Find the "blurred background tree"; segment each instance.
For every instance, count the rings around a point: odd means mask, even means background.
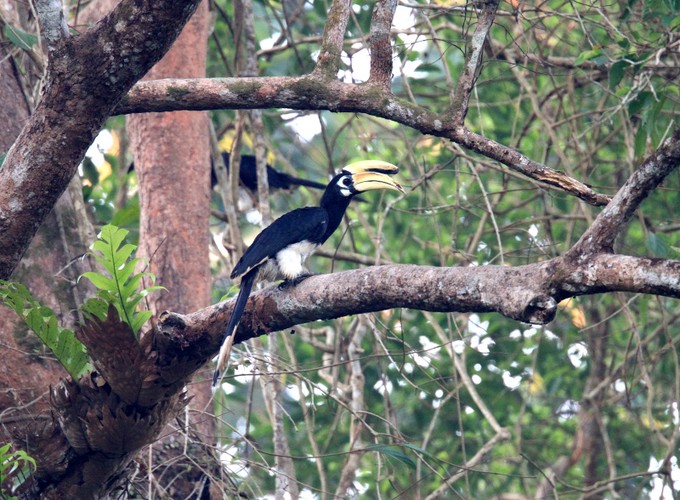
[[[230,373],[214,401],[216,452],[230,480],[248,497],[283,496],[283,486],[303,498],[535,498],[583,496],[589,498],[675,498],[680,490],[680,470],[677,463],[680,387],[680,309],[676,298],[619,292],[568,299],[561,304],[554,322],[536,327],[495,314],[433,313],[402,309],[297,326],[295,335],[270,335],[235,347]],[[571,194],[543,185],[459,144],[366,114],[266,109],[259,111],[214,110],[209,113],[219,151],[231,153],[232,165],[247,154],[293,176],[321,182],[350,161],[376,157],[400,165],[400,181],[411,189],[407,197],[369,196],[351,206],[344,224],[309,263],[312,271],[322,273],[387,263],[445,266],[521,265],[560,256],[574,245],[601,210]],[[472,131],[519,151],[537,163],[562,171],[602,194],[614,195],[633,171],[677,128],[680,92],[680,2],[655,0],[578,4],[558,0],[535,4],[513,0],[499,6],[472,92],[465,124]],[[322,0],[273,2],[216,0],[208,5],[214,22],[208,44],[208,77],[303,75],[315,69],[331,4]],[[399,2],[390,30],[393,52],[392,92],[435,113],[446,113],[471,51],[471,36],[478,23],[479,5],[453,1]],[[214,150],[212,163],[218,170],[211,195],[210,264],[213,303],[234,290],[228,276],[242,249],[270,219],[294,208],[318,203],[321,191],[305,188],[278,190],[273,186],[233,191],[235,183],[219,171],[220,156]],[[139,190],[124,119],[112,117],[80,169],[84,195],[96,225],[112,223],[140,234]],[[616,241],[616,252],[678,260],[680,253],[680,180],[676,171],[649,197]],[[352,3],[338,79],[361,84],[370,78],[369,36],[374,3]],[[30,23],[22,28],[4,21],[4,45],[28,82],[32,62],[24,56]],[[159,477],[157,496],[172,495],[167,477]],[[161,182],[171,184],[178,173],[168,168]],[[80,3],[72,2],[68,15],[77,20]],[[230,214],[239,197],[250,205]],[[171,278],[156,270],[158,282],[167,286]]]

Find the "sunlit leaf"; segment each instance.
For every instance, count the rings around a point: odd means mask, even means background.
[[[123,244],[129,231],[110,225],[105,225],[100,232],[99,238],[91,247],[94,258],[103,265],[107,273],[89,272],[83,273],[82,277],[90,280],[99,291],[99,298],[101,302],[113,304],[118,311],[119,317],[131,326],[134,332],[138,333],[142,326],[152,315],[146,311],[137,311],[138,306],[146,294],[163,289],[156,285],[141,289],[143,279],[146,279],[153,285],[154,277],[150,272],[135,273],[135,269],[142,259],[130,258],[137,246],[128,243]],[[98,317],[106,316],[100,301],[88,304],[87,311]]]

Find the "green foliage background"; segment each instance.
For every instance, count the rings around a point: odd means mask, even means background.
[[[272,429],[257,382],[258,360],[265,360],[286,386],[283,396],[287,434],[300,486],[319,496],[335,490],[351,443],[350,430],[361,421],[363,450],[361,473],[355,483],[358,495],[366,498],[425,497],[459,474],[443,495],[483,499],[509,491],[534,496],[551,465],[576,453],[575,463],[555,486],[558,495],[579,496],[587,477],[605,497],[644,498],[662,481],[677,493],[680,489],[677,459],[680,370],[676,348],[680,334],[678,301],[664,298],[616,293],[570,300],[548,327],[534,328],[497,315],[431,314],[402,310],[303,326],[295,336],[277,335],[238,349],[237,369],[219,403],[225,459],[243,487],[257,496],[274,491]],[[471,129],[588,184],[611,195],[678,122],[679,75],[677,49],[680,4],[679,0],[626,1],[586,4],[550,0],[539,4],[501,4],[466,123]],[[313,180],[327,179],[330,172],[356,159],[380,158],[400,165],[403,184],[413,188],[406,198],[371,193],[349,210],[347,222],[325,246],[384,262],[448,266],[519,265],[558,256],[574,244],[599,211],[568,195],[544,188],[458,146],[377,118],[355,115],[264,110],[269,160],[279,169]],[[395,34],[395,92],[440,113],[448,106],[449,92],[459,73],[476,18],[473,7],[445,1],[419,2],[398,9],[399,19],[411,19],[410,26]],[[290,3],[254,2],[257,42],[261,43],[258,61],[261,76],[297,75],[311,71],[330,4],[314,0],[302,4],[286,34],[280,34]],[[644,205],[617,243],[617,252],[677,259],[680,255],[680,179],[676,172]],[[110,221],[135,233],[138,202],[126,152],[107,158],[114,172],[104,180],[96,169],[89,169],[87,193],[102,223]],[[209,76],[234,76],[234,3],[218,0],[215,30],[210,42]],[[342,78],[359,78],[373,3],[357,2],[348,29]],[[359,362],[363,376],[364,412],[352,415],[347,343],[361,331]],[[274,214],[317,202],[320,194],[303,189],[270,195]],[[316,273],[358,267],[356,262],[317,256],[309,263]],[[229,267],[215,258],[215,300],[229,290]],[[224,136],[232,135],[237,113],[222,111],[211,114],[217,130]],[[321,133],[299,136],[293,117],[315,118]],[[488,445],[497,433],[480,408],[480,401],[511,437]],[[596,427],[597,439],[584,445],[578,440],[585,421]],[[664,462],[667,472],[654,483],[647,470],[656,470]],[[122,119],[114,119],[109,126],[116,134],[124,133]],[[244,221],[242,228],[247,240],[258,230]],[[481,449],[485,456],[470,468],[464,467]],[[213,232],[224,232],[224,222],[213,219]]]

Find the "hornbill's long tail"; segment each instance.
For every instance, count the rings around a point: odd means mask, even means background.
[[[338,227],[351,200],[361,193],[372,190],[382,190],[387,189],[404,192],[403,188],[389,176],[398,173],[398,167],[387,162],[376,160],[364,160],[347,165],[331,180],[325,189],[318,206],[300,208],[284,214],[260,232],[236,264],[231,274],[232,279],[241,278],[241,288],[228,323],[213,379],[212,388],[214,393],[218,386],[221,373],[227,363],[238,325],[260,268],[266,269],[268,274],[295,284],[304,274],[303,262],[316,248],[325,242]]]
[[[233,343],[235,333],[256,279],[259,269],[257,266],[242,277],[240,290],[233,310],[227,325],[217,361],[217,365],[213,375],[211,390],[214,394],[216,392],[220,376],[228,361]]]

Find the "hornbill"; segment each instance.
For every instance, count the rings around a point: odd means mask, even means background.
[[[268,164],[266,166],[268,183],[271,190],[278,189],[287,190],[291,189],[295,186],[303,186],[318,189],[325,189],[325,185],[317,182],[295,177],[286,173],[277,170]],[[257,193],[257,180],[256,157],[252,155],[242,155],[239,170],[239,179],[242,185],[253,193]],[[211,157],[211,187],[214,188],[218,181],[213,161]],[[222,152],[222,158],[228,171],[230,159],[229,153]],[[134,171],[135,167],[133,161],[128,167],[128,172]]]
[[[324,184],[295,177],[280,171],[267,164],[266,167],[268,183],[270,189],[281,189],[288,190],[295,186],[304,186],[322,190],[326,187]],[[257,193],[257,180],[256,157],[252,155],[242,155],[240,160],[239,177],[241,183],[248,189],[253,192]],[[230,154],[222,151],[222,158],[228,170],[229,167]],[[213,188],[217,182],[217,178],[213,167],[211,170],[211,181]]]
[[[281,216],[259,234],[237,263],[231,274],[231,280],[241,279],[240,290],[226,328],[215,371],[213,375],[212,390],[216,391],[219,378],[229,356],[235,332],[254,284],[257,278],[273,281],[283,279],[281,286],[295,285],[308,276],[303,265],[305,261],[319,246],[325,242],[338,227],[352,198],[359,193],[370,190],[389,189],[404,192],[402,187],[387,175],[398,173],[398,167],[387,162],[376,160],[367,160],[354,163],[347,166],[329,182],[322,196],[319,206],[296,209]]]

